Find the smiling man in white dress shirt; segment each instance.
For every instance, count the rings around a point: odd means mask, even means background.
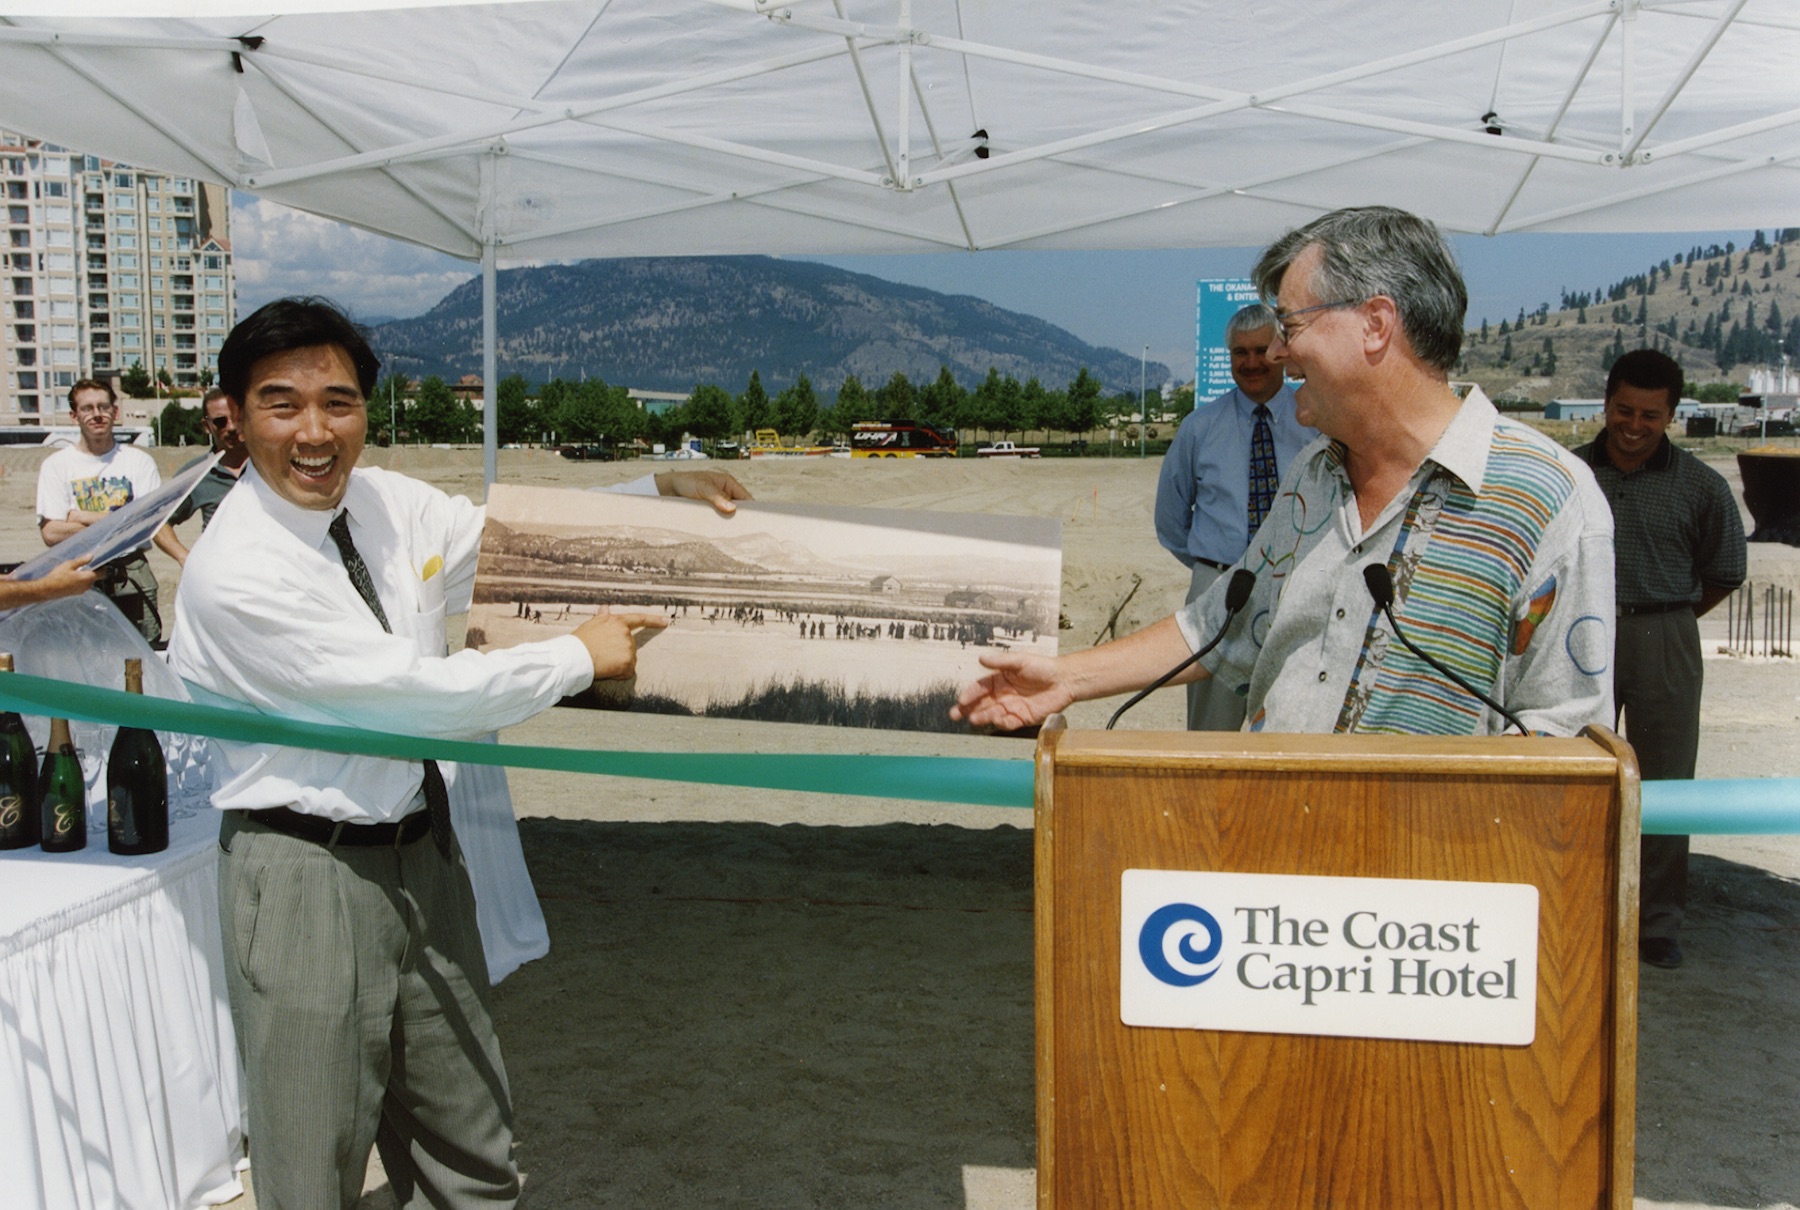
[[[257,1202],[268,1208],[354,1206],[371,1146],[377,1146],[401,1206],[511,1206],[518,1193],[507,1080],[490,1018],[486,975],[469,879],[449,825],[444,786],[455,766],[343,755],[258,744],[222,743],[220,904],[229,992],[245,1070]],[[170,655],[174,669],[199,689],[276,715],[388,731],[468,740],[523,720],[597,681],[633,673],[636,631],[665,624],[652,615],[602,614],[566,636],[491,652],[446,653],[445,609],[468,607],[483,520],[481,508],[401,475],[358,467],[377,362],[358,328],[323,299],[285,299],[266,306],[234,328],[219,356],[221,381],[251,457],[241,483],[224,500],[185,568]],[[748,494],[728,475],[704,472],[642,480],[636,489],[707,498],[725,513]]]

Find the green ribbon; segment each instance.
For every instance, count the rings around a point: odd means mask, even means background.
[[[1027,808],[1034,804],[1032,760],[835,754],[673,753],[589,750],[448,740],[368,731],[75,684],[15,673],[0,676],[0,709],[109,725],[130,725],[246,743],[263,743],[357,755],[406,760],[434,759],[580,773],[805,792]]]
[[[417,737],[300,721],[260,713],[139,695],[14,673],[0,676],[0,709],[109,725],[130,725],[246,743],[262,743],[408,761],[430,758],[468,763],[717,785],[1019,808],[1033,807],[1033,760],[1016,759],[826,754],[656,753],[499,744]],[[1730,779],[1726,780],[1645,782],[1642,786],[1642,831],[1647,834],[1800,834],[1800,779]]]

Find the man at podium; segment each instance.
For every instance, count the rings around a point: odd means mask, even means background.
[[[1459,399],[1447,382],[1461,346],[1467,295],[1451,251],[1432,224],[1396,208],[1370,207],[1335,211],[1281,237],[1260,258],[1253,277],[1277,317],[1269,355],[1297,380],[1297,418],[1322,434],[1288,466],[1273,507],[1235,567],[1181,612],[1112,643],[1054,659],[1001,651],[981,656],[991,674],[964,689],[951,715],[977,725],[1011,729],[1034,725],[1074,702],[1143,689],[1216,640],[1217,646],[1169,680],[1178,684],[1210,675],[1246,697],[1248,729],[1280,732],[1497,733],[1508,728],[1563,736],[1612,720],[1610,673],[1614,628],[1612,519],[1590,469],[1534,430],[1500,416],[1483,398]]]

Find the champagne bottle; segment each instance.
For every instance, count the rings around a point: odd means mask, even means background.
[[[12,849],[35,845],[39,842],[39,824],[36,773],[37,758],[35,748],[21,718],[15,711],[0,712],[0,849]],[[8,653],[0,653],[0,672],[13,672],[13,657]]]
[[[169,837],[167,776],[163,751],[153,730],[122,725],[118,731],[110,751],[107,767],[108,841],[110,852],[127,855],[151,854],[167,849]],[[142,660],[134,658],[125,660],[125,686],[128,693],[143,694]]]
[[[68,720],[53,717],[43,766],[39,779],[41,798],[41,848],[51,852],[64,852],[82,849],[87,845],[86,787],[79,761],[71,738]]]

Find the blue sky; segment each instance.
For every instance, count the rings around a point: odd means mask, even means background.
[[[827,263],[899,282],[980,297],[1006,308],[1042,317],[1091,343],[1138,355],[1148,344],[1150,360],[1163,362],[1183,382],[1194,374],[1195,282],[1201,278],[1245,275],[1259,248],[1186,250],[1090,252],[997,252],[815,258]],[[232,222],[241,314],[284,294],[319,293],[334,298],[362,317],[408,317],[422,313],[476,271],[470,263],[237,194]],[[1459,237],[1454,241],[1471,291],[1470,324],[1510,317],[1546,302],[1556,306],[1559,290],[1600,287],[1695,245],[1749,240],[1745,231],[1689,233]]]

